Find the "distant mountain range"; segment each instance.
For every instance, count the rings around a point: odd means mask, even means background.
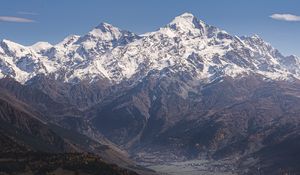
[[[194,79],[211,81],[221,76],[239,77],[254,74],[262,76],[269,79],[284,79],[299,78],[299,58],[295,56],[284,57],[280,52],[264,41],[257,35],[250,37],[241,37],[233,36],[222,30],[207,24],[199,20],[191,14],[186,13],[175,18],[172,22],[156,31],[144,34],[139,36],[131,32],[119,29],[107,23],[102,23],[86,34],[82,36],[71,35],[58,44],[54,45],[44,42],[39,42],[31,46],[26,47],[8,40],[3,40],[0,45],[1,65],[0,69],[2,77],[6,75],[13,77],[18,81],[24,83],[37,75],[42,74],[67,82],[89,81],[94,82],[99,80],[106,79],[113,84],[117,84],[130,79],[137,81],[143,78],[151,71],[161,71],[164,69],[169,69],[175,72],[186,71],[193,75]]]
[[[226,165],[208,165],[206,173],[212,170],[220,173],[253,174],[267,174],[300,173],[300,149],[300,58],[294,55],[285,56],[258,36],[244,37],[233,36],[218,28],[207,24],[187,12],[173,19],[170,23],[156,31],[140,35],[124,30],[119,29],[107,23],[102,23],[83,36],[72,35],[55,45],[44,42],[39,42],[31,46],[23,46],[8,40],[1,41],[0,46],[0,127],[0,140],[8,140],[0,144],[4,154],[15,152],[22,154],[32,152],[57,154],[64,153],[68,156],[80,157],[84,153],[89,152],[101,157],[105,163],[113,163],[141,174],[155,174],[154,172],[139,166],[131,159],[148,166],[193,160],[226,161]],[[90,154],[83,157],[89,159]]]

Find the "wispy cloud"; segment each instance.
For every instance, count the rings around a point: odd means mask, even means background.
[[[31,19],[18,17],[12,16],[0,16],[0,23],[1,21],[4,22],[9,22],[24,23],[31,23],[35,22],[35,21]]]
[[[25,15],[31,15],[35,16],[36,15],[40,15],[38,13],[26,11],[21,11],[17,12],[18,14]]]
[[[291,14],[272,14],[270,17],[273,19],[277,20],[286,21],[291,21],[295,22],[300,21],[300,16],[295,15]]]

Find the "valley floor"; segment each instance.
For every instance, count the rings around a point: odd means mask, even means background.
[[[167,162],[164,164],[158,164],[146,165],[147,167],[156,171],[162,173],[162,175],[180,175],[184,174],[189,175],[237,175],[236,170],[229,161],[219,161],[199,160],[189,160],[191,161],[177,162]]]

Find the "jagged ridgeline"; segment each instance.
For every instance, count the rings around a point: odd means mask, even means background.
[[[300,155],[299,151],[300,125],[300,59],[296,56],[285,56],[257,35],[240,37],[232,35],[218,28],[205,23],[189,13],[184,13],[156,31],[140,35],[124,30],[119,29],[107,23],[102,23],[83,36],[72,35],[55,45],[44,42],[39,42],[31,46],[24,46],[5,39],[0,44],[0,70],[1,104],[0,108],[1,130],[1,146],[6,153],[14,152],[24,160],[30,160],[18,164],[23,167],[32,167],[38,162],[47,162],[60,159],[68,159],[62,165],[75,167],[82,162],[92,162],[91,169],[107,163],[117,164],[124,168],[107,165],[109,170],[113,169],[117,172],[148,174],[156,173],[140,166],[136,162],[159,171],[170,172],[187,170],[194,172],[229,174],[275,174],[290,173],[299,174]],[[45,169],[70,171],[60,166],[59,170],[45,165]],[[45,158],[36,158],[45,154],[52,154]],[[78,171],[87,173],[84,167]],[[17,162],[7,162],[17,166]],[[21,157],[33,154],[27,158]]]
[[[211,80],[223,76],[238,77],[253,74],[261,75],[266,78],[275,80],[296,78],[299,77],[299,58],[292,56],[285,57],[280,52],[264,41],[257,35],[250,37],[240,37],[232,35],[216,27],[209,25],[193,16],[192,14],[186,13],[175,18],[172,22],[156,31],[141,35],[137,35],[128,31],[119,29],[107,23],[102,23],[86,34],[82,36],[70,35],[61,42],[55,45],[44,42],[39,42],[31,46],[26,47],[8,40],[3,40],[0,47],[1,63],[0,71],[2,77],[6,75],[13,77],[18,81],[23,83],[40,74],[43,74],[65,82],[71,82],[86,81],[93,82],[101,80],[106,80],[113,84],[132,79],[136,81],[144,77],[150,72],[155,70],[160,71],[166,69],[170,69],[175,72],[180,72],[185,71],[190,73],[193,78],[202,80],[206,79]]]

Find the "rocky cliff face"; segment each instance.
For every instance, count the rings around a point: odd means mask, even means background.
[[[246,37],[233,36],[224,31],[199,20],[191,14],[185,13],[173,19],[170,23],[156,31],[139,36],[106,23],[101,24],[83,36],[70,36],[55,46],[45,43],[38,43],[28,48],[7,40],[2,41],[0,47],[0,74],[3,78],[0,82],[0,86],[14,96],[18,100],[29,106],[30,112],[37,115],[42,114],[39,120],[50,122],[62,128],[71,129],[93,139],[110,145],[114,148],[119,147],[127,150],[132,157],[138,160],[151,162],[198,159],[230,160],[239,173],[256,173],[257,168],[266,173],[281,173],[289,168],[299,172],[295,162],[299,162],[300,158],[297,150],[299,134],[300,76],[300,65],[299,58],[295,56],[284,56],[277,50],[258,36]],[[60,131],[59,136],[68,134]]]

